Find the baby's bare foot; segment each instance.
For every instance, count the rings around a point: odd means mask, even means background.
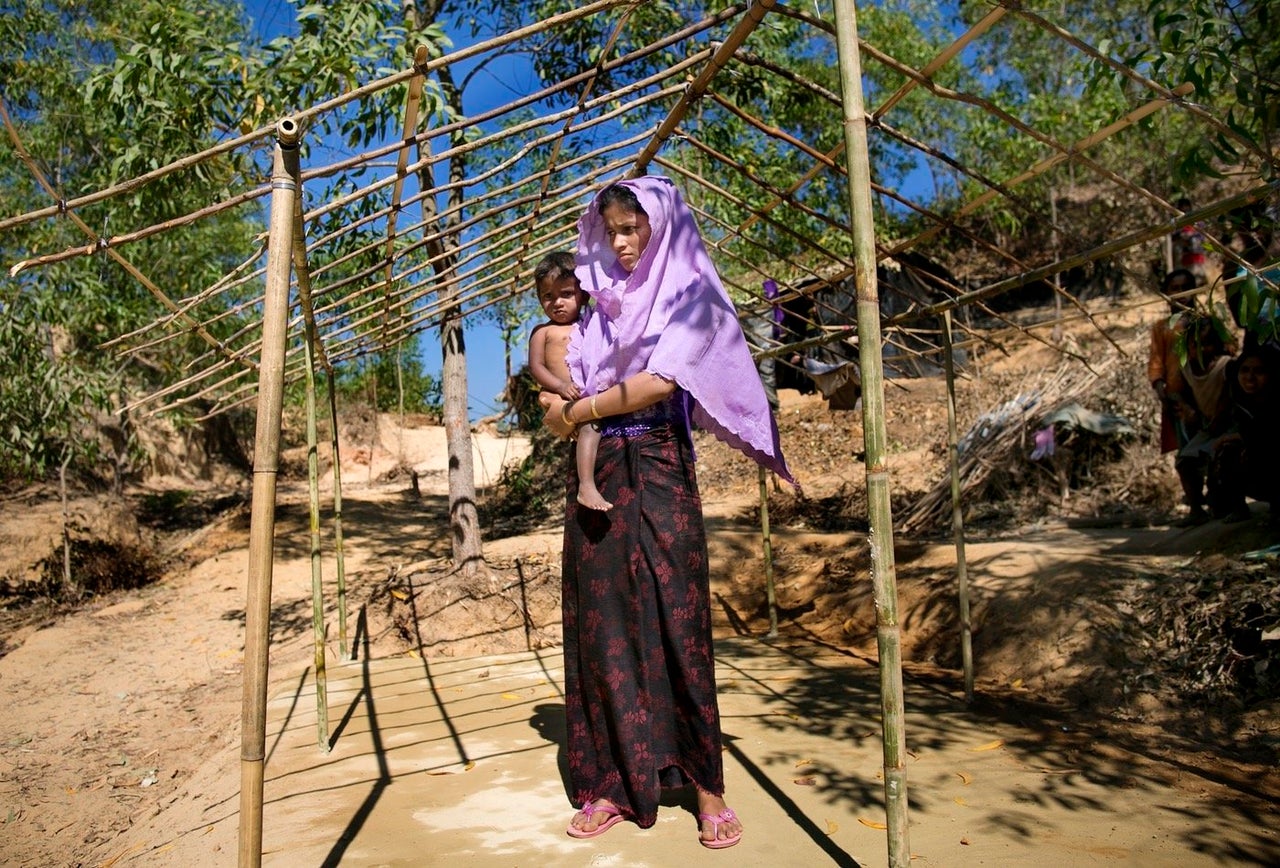
[[[583,506],[593,510],[606,511],[612,508],[613,504],[605,500],[598,490],[591,486],[580,486],[577,496],[577,501]]]

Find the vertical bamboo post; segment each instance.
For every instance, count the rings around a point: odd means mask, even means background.
[[[302,199],[300,195],[295,198],[293,259],[300,306],[304,321],[309,418],[316,417],[314,374],[317,362],[326,371],[329,402],[330,437],[334,477],[334,527],[335,539],[337,600],[339,627],[339,660],[347,658],[347,629],[344,556],[341,520],[341,481],[335,377],[333,367],[318,336],[311,289],[310,268],[307,260],[305,223]],[[311,513],[316,524],[313,529],[313,554],[316,572],[313,600],[322,599],[322,587],[319,576],[319,536],[318,455],[318,437],[312,437],[309,456],[316,456],[314,468],[309,465],[316,487],[313,491]],[[326,723],[321,738],[322,749],[328,751],[327,718],[327,693],[319,707]],[[320,680],[324,662],[322,657],[317,670],[317,684],[324,688]]]
[[[316,331],[313,319],[307,318],[304,339],[304,357],[306,402],[306,429],[308,453],[310,555],[312,590],[314,662],[317,720],[317,744],[323,752],[328,753],[330,748],[327,695],[326,638],[322,568],[317,412],[315,366]]]
[[[857,307],[857,329],[862,380],[863,419],[869,523],[869,544],[877,621],[877,640],[881,688],[882,726],[888,857],[891,868],[905,868],[910,861],[900,626],[898,612],[884,412],[883,368],[870,171],[855,0],[836,0],[835,11],[844,122]]]
[[[72,452],[69,447],[64,447],[63,459],[60,464],[59,473],[59,488],[62,511],[62,544],[63,590],[69,594],[72,590],[74,578],[72,566],[71,520],[70,516],[67,479],[67,470],[72,458]],[[81,593],[78,589],[77,596]]]
[[[769,521],[767,480],[768,472],[763,466],[758,465],[758,473],[761,509],[761,525],[767,601],[769,617],[769,639],[778,637],[776,597],[773,568],[770,525]]]
[[[403,467],[405,463],[406,448],[405,443],[405,401],[403,367],[403,344],[396,344],[396,378],[398,422],[398,451],[397,458],[398,466]]]
[[[266,702],[269,656],[269,638],[276,488],[278,470],[292,247],[293,215],[299,179],[298,124],[288,116],[278,122],[273,164],[268,250],[255,439],[247,592],[242,717],[241,778],[238,863],[242,868],[255,868],[261,864],[263,789],[266,734]]]
[[[1062,294],[1060,273],[1055,272],[1052,277],[1052,282],[1054,289],[1054,298],[1055,320],[1051,336],[1052,341],[1056,344],[1061,343],[1063,335],[1062,314]],[[1057,189],[1050,188],[1049,199],[1051,223],[1051,244],[1055,261],[1060,258],[1060,248],[1057,224]]]
[[[327,377],[331,433],[331,446],[333,474],[334,528],[335,562],[339,632],[339,651],[341,659],[346,660],[353,656],[354,648],[349,648],[348,635],[345,577],[345,566],[342,518],[342,492],[340,450],[336,396],[336,379],[331,365],[327,370]]]
[[[958,454],[958,441],[955,403],[954,366],[950,310],[943,312],[942,325],[943,355],[947,391],[948,455],[951,485],[952,515],[960,616],[962,661],[966,702],[973,702],[974,676],[969,595]]]

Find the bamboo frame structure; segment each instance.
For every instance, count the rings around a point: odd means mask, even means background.
[[[884,422],[883,347],[913,340],[904,357],[943,359],[947,367],[949,426],[954,429],[951,311],[981,309],[996,325],[966,328],[961,344],[994,346],[1015,330],[1088,364],[1042,333],[1055,324],[1087,319],[1109,341],[1101,320],[1130,306],[1094,312],[1064,286],[1055,297],[1075,309],[1048,322],[1018,324],[990,307],[995,297],[1127,251],[1143,250],[1186,222],[1200,222],[1278,194],[1280,162],[1193,99],[1186,85],[1155,82],[1017,2],[998,2],[916,68],[858,35],[854,0],[838,0],[834,19],[774,0],[745,0],[651,39],[631,32],[638,0],[597,0],[570,11],[436,57],[420,47],[408,67],[297,111],[286,118],[101,190],[69,197],[48,179],[0,102],[0,117],[23,165],[51,204],[20,215],[0,215],[0,232],[65,219],[76,231],[58,247],[28,251],[8,269],[17,280],[32,280],[49,267],[99,256],[143,286],[162,310],[153,322],[127,335],[107,335],[107,346],[137,356],[189,340],[199,347],[175,383],[127,399],[127,406],[155,413],[209,403],[201,419],[257,402],[243,713],[241,864],[260,859],[264,700],[280,408],[286,385],[307,383],[310,466],[317,450],[315,376],[323,368],[328,381],[340,655],[348,655],[336,375],[343,366],[416,340],[449,316],[464,322],[519,299],[541,254],[568,247],[587,197],[616,179],[659,169],[680,181],[744,310],[763,308],[759,278],[777,277],[783,300],[808,300],[814,307],[806,333],[782,337],[759,353],[777,358],[854,338],[854,322],[839,320],[823,289],[854,280],[858,353],[863,372],[868,494],[885,712],[885,779],[892,863],[906,859],[907,805],[900,716],[902,693]],[[1061,142],[988,96],[943,87],[937,80],[967,49],[1017,26],[1036,29],[1125,78],[1138,96],[1098,127]],[[1137,125],[1173,112],[1241,147],[1255,182],[1236,184],[1189,214],[1107,163],[1104,146],[1129,140]],[[478,113],[438,119],[426,106],[425,83],[463,63],[511,52],[595,15],[609,36],[594,66]],[[1054,251],[1017,254],[973,219],[994,203],[1027,215],[1038,186],[1056,184],[1066,168],[1161,215],[1140,226],[1118,224],[1101,242],[1053,221]],[[270,223],[236,264],[209,284],[176,291],[122,249],[217,217],[262,208],[269,200]],[[148,226],[113,226],[114,234],[92,230],[91,209],[216,159],[270,145],[272,172],[191,211]],[[1004,178],[962,162],[902,115],[913,99],[939,99],[995,118],[1032,147],[1026,166]],[[315,120],[399,86],[406,90],[400,136],[323,165],[300,166],[297,147],[301,128]],[[971,244],[1000,268],[979,279],[939,279],[895,313],[880,311],[891,290],[876,284],[876,270],[945,237]],[[786,16],[836,44],[843,95],[760,57],[751,46],[770,16]],[[844,136],[811,141],[736,100],[730,79],[746,69],[774,86],[799,88],[842,121]],[[956,200],[924,203],[880,177],[868,160],[872,144],[895,148],[958,179]],[[756,146],[786,154],[794,173],[770,177],[717,141],[713,125],[728,117],[741,124]],[[967,697],[973,692],[960,493],[952,491]],[[324,662],[317,497],[313,473],[312,523],[318,686]],[[875,237],[872,198],[916,217],[908,235]],[[898,77],[869,112],[859,96],[864,61]],[[349,185],[306,207],[299,188],[348,173]],[[469,176],[433,182],[436,171],[459,158],[489,158]],[[847,187],[846,201],[834,207],[812,192],[822,184]],[[767,496],[761,476],[765,558],[770,554]],[[770,565],[766,564],[771,634],[777,633]],[[625,122],[641,113],[657,123],[638,130]],[[336,223],[331,219],[357,204],[364,215]],[[615,57],[624,33],[637,45]],[[409,175],[421,179],[416,193],[404,189]],[[674,59],[660,69],[652,65],[665,52]]]

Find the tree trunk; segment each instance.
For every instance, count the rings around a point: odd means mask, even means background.
[[[440,329],[443,357],[442,368],[443,416],[447,445],[450,529],[454,567],[465,573],[473,573],[482,561],[480,529],[476,504],[471,431],[467,411],[467,378],[465,344],[460,312],[454,307],[443,316]]]
[[[454,568],[468,575],[476,573],[483,562],[482,548],[476,498],[471,431],[469,422],[466,360],[461,308],[451,305],[442,313],[441,324],[443,418],[447,442],[450,530]],[[422,202],[425,231],[445,239],[429,242],[427,249],[434,262],[434,272],[443,284],[455,274],[457,239],[438,231],[447,228],[446,222],[435,220],[435,198],[429,195]],[[410,32],[415,32],[431,24],[439,11],[439,2],[424,2],[421,9],[416,8],[412,0],[405,0],[403,7]],[[458,116],[462,116],[461,95],[455,85],[449,67],[443,67],[437,72],[446,100]],[[451,191],[448,223],[457,224],[459,217],[463,186],[459,184]],[[465,180],[465,157],[456,154],[449,161],[450,180]],[[422,169],[419,178],[424,192],[436,186],[429,166]],[[429,155],[429,145],[420,146],[420,157]],[[448,293],[456,298],[459,289],[455,285]]]
[[[441,322],[443,416],[447,443],[450,527],[454,567],[467,574],[475,573],[483,561],[480,526],[476,501],[471,430],[469,422],[466,355],[461,309],[452,305],[443,314]],[[463,116],[461,96],[456,87],[449,67],[443,67],[437,73],[447,100],[458,116]],[[439,262],[435,270],[443,281],[455,273],[457,239],[449,234],[441,244],[450,254]],[[455,223],[459,220],[463,186],[455,182],[450,194],[450,220]],[[465,157],[456,154],[449,161],[450,181],[459,182],[465,179]],[[459,288],[455,285],[448,293],[456,297]]]

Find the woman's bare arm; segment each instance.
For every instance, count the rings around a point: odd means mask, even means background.
[[[567,436],[580,424],[598,418],[636,411],[660,402],[671,395],[676,389],[676,383],[647,372],[632,375],[622,382],[593,396],[572,402],[552,401],[546,404],[545,423],[559,436]]]

